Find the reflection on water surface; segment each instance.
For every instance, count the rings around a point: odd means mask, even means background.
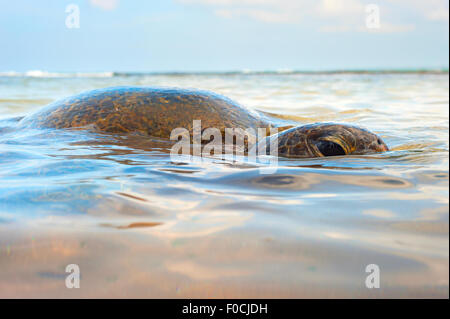
[[[273,74],[265,75],[118,76],[110,78],[58,79],[40,78],[26,79],[29,89],[23,94],[24,78],[0,78],[0,211],[0,297],[448,297],[448,74],[337,74],[331,75]],[[168,153],[171,142],[134,135],[103,135],[77,130],[15,130],[14,125],[20,117],[55,99],[84,90],[115,85],[165,85],[209,89],[226,95],[249,107],[273,114],[285,121],[308,123],[319,121],[347,122],[364,126],[380,134],[391,148],[390,152],[374,155],[308,159],[280,159],[275,174],[260,174],[265,165],[209,158],[194,163],[172,162]],[[77,263],[82,271],[81,290],[69,290],[64,287],[65,265]],[[365,287],[365,266],[374,263],[381,268],[381,289],[370,290]]]

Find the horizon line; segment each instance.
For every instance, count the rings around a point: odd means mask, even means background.
[[[372,68],[340,69],[318,70],[285,69],[263,70],[241,69],[243,70],[212,71],[126,71],[109,71],[77,72],[65,71],[59,72],[36,70],[29,70],[24,72],[12,71],[0,71],[0,77],[49,77],[92,76],[104,77],[125,76],[161,75],[212,75],[216,74],[225,75],[247,75],[270,74],[331,74],[442,74],[449,73],[449,67],[444,67],[440,68]]]

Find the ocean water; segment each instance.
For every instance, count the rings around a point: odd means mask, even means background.
[[[291,298],[314,297],[449,297],[449,112],[449,78],[446,72],[375,73],[371,72],[309,73],[145,74],[61,74],[36,72],[26,74],[2,73],[0,80],[0,297],[220,297],[284,297]],[[306,159],[279,159],[276,173],[263,175],[264,164],[250,165],[243,160],[211,159],[195,162],[173,162],[168,153],[169,146],[165,141],[130,135],[108,135],[79,130],[15,129],[18,119],[57,99],[88,90],[119,85],[170,86],[206,89],[225,95],[251,109],[267,112],[283,120],[300,123],[333,122],[357,124],[379,134],[392,150],[382,154]],[[80,289],[66,289],[66,267],[77,263],[81,273]],[[366,267],[373,264],[379,267],[380,288],[368,289]]]

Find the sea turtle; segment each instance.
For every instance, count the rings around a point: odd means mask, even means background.
[[[279,127],[280,132],[275,135],[278,139],[278,155],[288,157],[317,157],[338,155],[361,154],[387,151],[389,147],[375,134],[354,126],[329,123],[320,123],[294,127],[290,126],[281,127],[276,121],[261,113],[249,110],[221,95],[206,91],[175,88],[131,87],[110,87],[86,92],[54,102],[33,114],[24,118],[18,124],[22,126],[57,128],[90,128],[101,132],[120,133],[136,132],[162,138],[169,138],[172,130],[180,127],[192,131],[194,120],[200,120],[203,128],[217,128],[222,132],[227,128],[253,129]]]

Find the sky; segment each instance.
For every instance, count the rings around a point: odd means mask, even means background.
[[[293,70],[316,71],[327,70],[449,68],[449,0],[209,0],[151,0],[147,1],[127,0],[20,0],[10,1],[0,0],[0,72],[39,70],[54,72],[198,72],[251,70],[255,71],[278,70]]]

